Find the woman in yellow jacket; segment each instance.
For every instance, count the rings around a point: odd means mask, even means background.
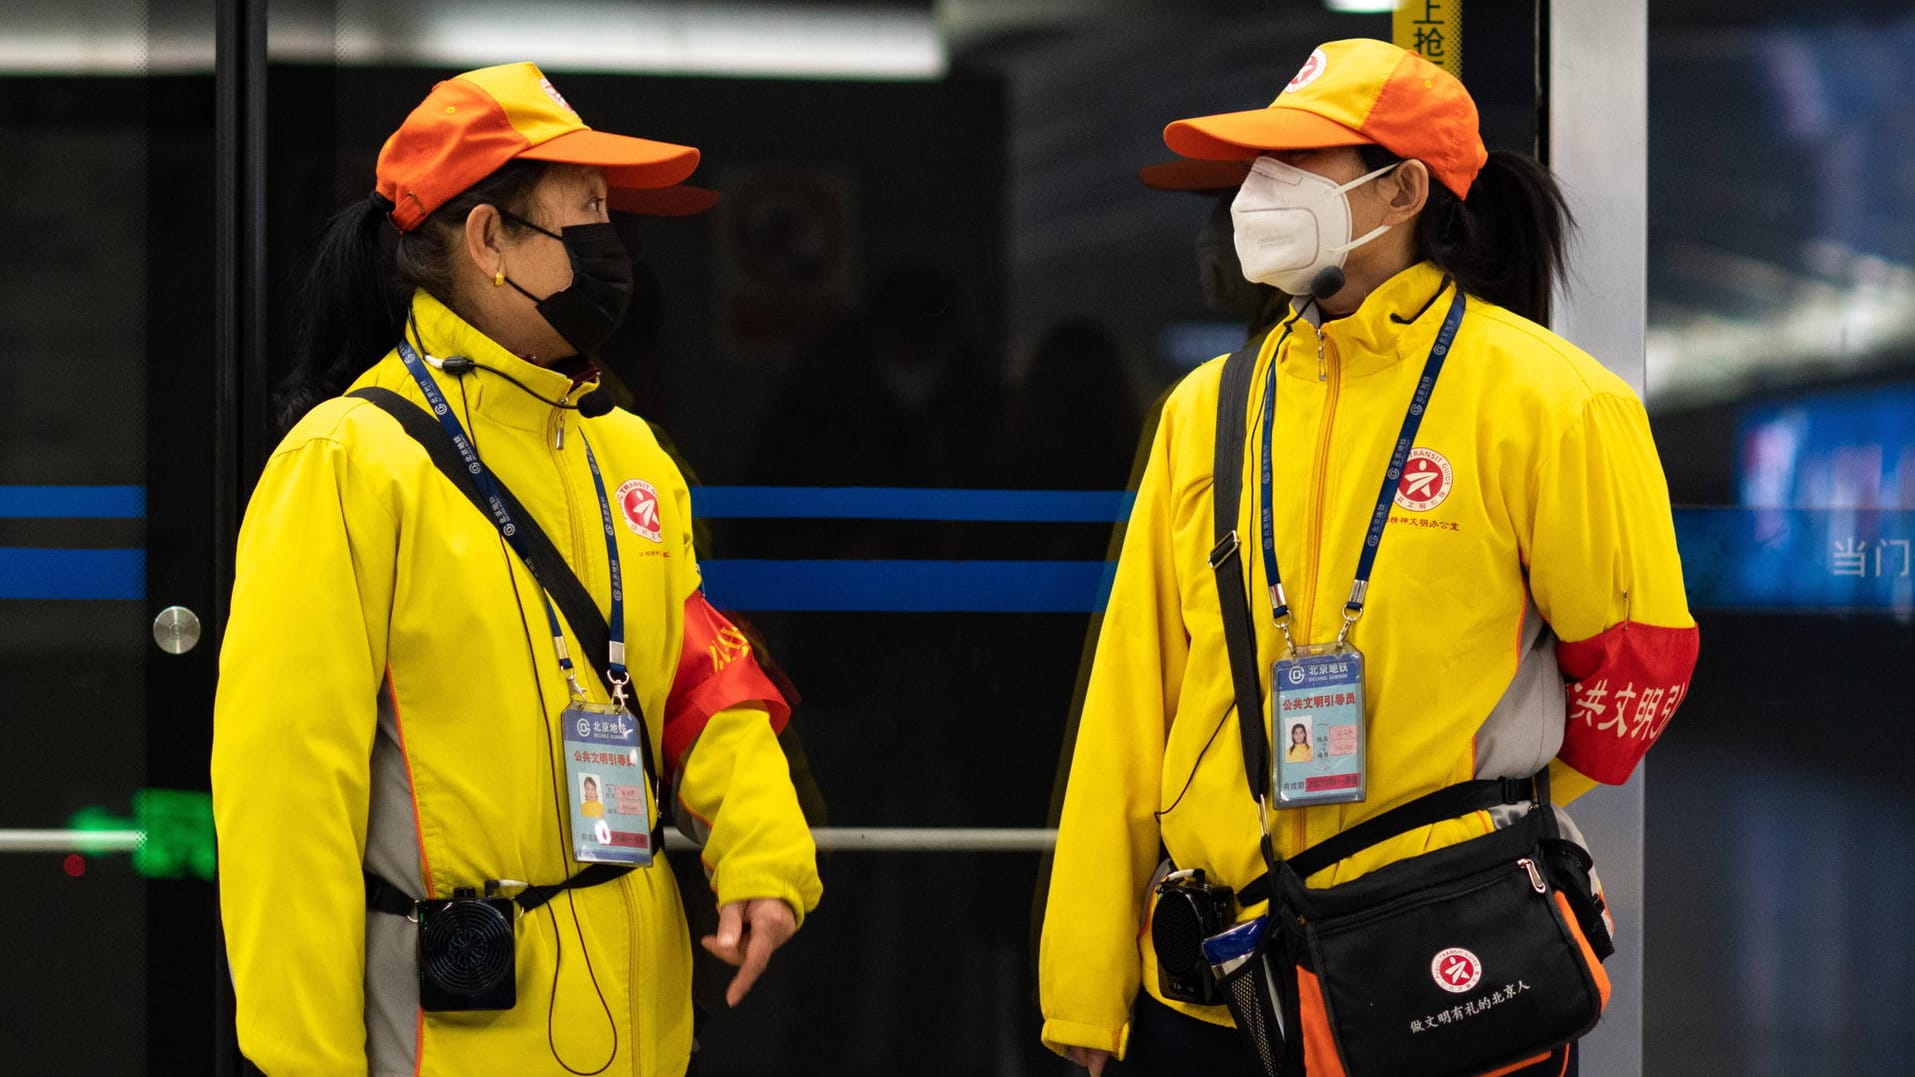
[[[1278,855],[1288,857],[1404,801],[1471,778],[1524,777],[1548,766],[1559,805],[1599,782],[1622,783],[1683,700],[1696,652],[1695,626],[1687,611],[1666,488],[1640,401],[1619,378],[1542,326],[1561,267],[1567,212],[1550,175],[1527,157],[1484,151],[1473,101],[1453,76],[1386,42],[1355,40],[1323,44],[1269,107],[1173,122],[1165,142],[1184,157],[1252,162],[1231,210],[1244,275],[1293,295],[1291,314],[1261,340],[1246,408],[1240,519],[1262,672],[1296,646],[1346,640],[1364,655],[1365,799],[1269,811],[1267,824]],[[1166,998],[1147,926],[1160,857],[1236,890],[1263,872],[1257,802],[1247,792],[1236,722],[1272,717],[1236,715],[1214,577],[1211,491],[1221,359],[1190,375],[1167,400],[1126,534],[1074,748],[1040,948],[1043,1041],[1097,1073],[1116,1055],[1131,1074],[1254,1073],[1223,1009]],[[1341,884],[1383,864],[1482,834],[1506,818],[1480,812],[1408,833],[1317,873],[1310,886]],[[1395,490],[1377,495],[1426,366],[1452,310],[1461,316]],[[1375,514],[1385,514],[1361,617],[1348,625],[1345,609]]]
[[[304,344],[288,405],[295,424],[267,463],[244,520],[217,698],[212,772],[223,914],[242,1051],[269,1074],[607,1073],[680,1077],[691,1060],[690,940],[671,871],[655,863],[659,778],[677,793],[676,813],[704,836],[704,859],[722,914],[705,946],[740,968],[727,996],[734,1005],[820,897],[814,850],[775,737],[788,708],[699,586],[686,484],[640,418],[599,405],[590,357],[622,317],[634,274],[606,210],[679,213],[708,206],[710,193],[680,185],[698,162],[695,148],[592,131],[531,63],[474,70],[436,86],[383,147],[371,198],[340,213],[325,236],[305,293]],[[465,889],[510,899],[504,996],[444,998],[421,985],[419,923]],[[518,551],[531,524],[544,533],[607,622],[607,650],[588,654],[580,627],[551,612],[554,580],[536,578]],[[478,486],[517,497],[503,517],[468,500],[399,421],[351,386],[438,425]],[[585,771],[602,797],[582,803]]]

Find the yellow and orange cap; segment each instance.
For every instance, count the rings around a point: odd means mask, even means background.
[[[1488,157],[1479,132],[1477,106],[1458,79],[1415,53],[1376,39],[1350,39],[1326,43],[1317,48],[1276,99],[1264,108],[1178,120],[1165,127],[1164,140],[1174,153],[1201,160],[1247,160],[1262,152],[1378,144],[1400,157],[1422,160],[1434,178],[1462,199]]]
[[[593,166],[602,169],[610,189],[608,203],[612,209],[673,217],[699,212],[717,202],[716,192],[682,184],[697,166],[700,151],[693,147],[597,131],[587,125],[533,63],[523,62],[477,69],[438,83],[386,142],[376,164],[376,194],[392,205],[389,216],[402,233],[418,227],[433,211],[514,158]]]

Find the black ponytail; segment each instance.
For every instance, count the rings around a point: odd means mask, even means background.
[[[287,430],[313,406],[338,394],[395,346],[403,329],[412,292],[421,288],[450,305],[465,219],[476,205],[491,204],[525,217],[532,192],[549,167],[544,161],[513,160],[434,211],[416,228],[406,233],[386,232],[387,212],[371,198],[356,201],[332,217],[319,243],[297,301],[295,364],[278,389],[275,411],[279,431]],[[516,232],[526,227],[508,216],[503,227]]]
[[[1553,295],[1566,269],[1566,241],[1574,222],[1563,195],[1550,171],[1530,157],[1506,151],[1492,151],[1464,200],[1432,180],[1426,205],[1418,219],[1415,240],[1417,258],[1430,261],[1453,277],[1467,293],[1479,296],[1545,326],[1549,321]],[[1380,146],[1358,147],[1367,169],[1374,170],[1398,159]]]
[[[369,364],[368,354],[375,359],[396,341],[401,310],[394,300],[389,254],[379,232],[386,222],[385,212],[369,199],[362,199],[337,213],[326,227],[303,284],[297,304],[295,364],[276,394],[276,417],[279,431],[288,429],[315,404],[339,393]]]

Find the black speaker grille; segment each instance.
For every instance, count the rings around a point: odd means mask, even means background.
[[[1163,896],[1154,910],[1151,927],[1154,946],[1161,964],[1172,973],[1182,975],[1194,973],[1202,963],[1202,929],[1198,912],[1187,895],[1171,893]]]
[[[424,926],[423,951],[429,975],[448,989],[462,994],[479,994],[498,986],[510,972],[513,962],[514,931],[510,919],[496,908],[482,902],[455,902],[428,917]]]

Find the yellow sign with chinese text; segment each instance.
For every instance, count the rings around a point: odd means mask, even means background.
[[[1462,46],[1461,30],[1462,16],[1462,0],[1399,0],[1394,14],[1393,31],[1394,43],[1402,48],[1417,52],[1426,59],[1460,78]]]

